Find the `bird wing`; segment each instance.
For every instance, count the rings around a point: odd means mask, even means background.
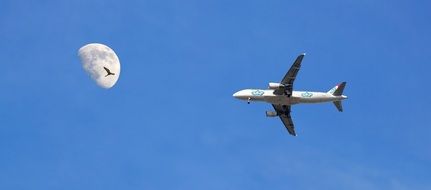
[[[103,67],[104,69],[108,74],[111,73],[109,69],[105,67]]]

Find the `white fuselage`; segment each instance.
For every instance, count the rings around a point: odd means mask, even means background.
[[[277,105],[290,105],[302,103],[313,103],[330,102],[343,100],[347,98],[345,95],[340,96],[335,96],[329,93],[321,92],[298,91],[294,91],[290,97],[286,95],[279,95],[273,94],[274,90],[270,89],[244,89],[233,94],[233,97],[243,100],[250,101],[262,101]]]

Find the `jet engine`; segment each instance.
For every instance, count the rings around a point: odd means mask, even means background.
[[[266,111],[266,116],[269,117],[274,117],[278,116],[278,113],[273,111]]]
[[[269,87],[267,88],[271,89],[275,89],[273,90],[278,89],[281,87],[284,87],[284,85],[279,83],[271,83],[273,82],[269,83]]]

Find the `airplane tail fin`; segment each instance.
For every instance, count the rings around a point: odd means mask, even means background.
[[[332,94],[334,96],[342,96],[343,94],[344,89],[346,85],[346,82],[343,82],[339,84],[333,88],[329,91],[326,93]],[[343,110],[342,104],[341,101],[335,101],[333,102],[336,107],[338,111],[342,112]]]
[[[346,85],[346,82],[343,82],[334,87],[330,90],[327,93],[331,94],[335,96],[341,96],[343,93],[344,89]]]

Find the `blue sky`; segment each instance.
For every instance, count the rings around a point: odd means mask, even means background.
[[[431,28],[429,23],[431,2],[426,1],[378,1],[374,0],[354,1],[337,0],[319,1],[231,1],[225,0],[195,1],[191,0],[95,1],[16,1],[2,0],[0,4],[0,62],[2,66],[0,102],[0,189],[248,189],[430,189],[431,151],[431,124],[429,87]],[[264,112],[272,109],[270,105],[259,103],[248,105],[231,97],[234,92],[243,88],[266,88],[268,82],[280,80],[298,54],[308,52],[295,84],[297,90],[327,91],[340,81],[348,81],[345,93],[349,98],[344,104],[345,113],[338,113],[332,104],[294,106],[291,111],[299,137],[290,137],[278,119],[266,118]],[[81,46],[93,42],[105,43],[116,51],[122,63],[121,77],[114,88],[107,90],[99,88],[82,69],[76,52]]]

